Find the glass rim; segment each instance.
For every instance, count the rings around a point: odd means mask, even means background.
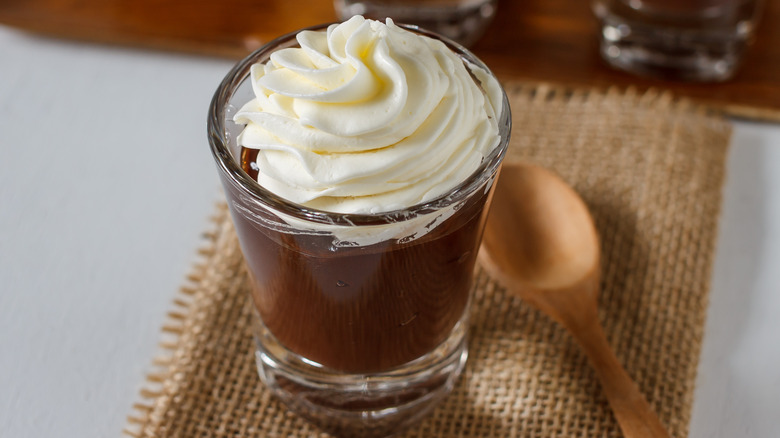
[[[302,31],[319,31],[341,22],[331,22],[300,29],[278,37],[249,54],[235,65],[224,77],[213,96],[208,110],[207,130],[211,150],[220,172],[227,176],[233,185],[252,195],[254,200],[271,209],[297,219],[321,224],[350,226],[363,225],[377,225],[407,221],[413,218],[443,209],[465,199],[476,190],[496,172],[507,150],[511,131],[511,111],[505,90],[501,86],[502,102],[502,113],[498,120],[499,142],[482,161],[477,169],[467,178],[445,193],[431,200],[405,208],[375,213],[342,213],[312,208],[286,199],[263,187],[246,173],[231,152],[225,124],[226,109],[235,92],[248,77],[251,66],[291,41]],[[483,62],[467,49],[453,40],[415,25],[395,23],[402,28],[429,37],[440,40],[463,60],[481,68],[491,76],[496,77]]]

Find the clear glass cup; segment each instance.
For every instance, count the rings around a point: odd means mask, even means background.
[[[698,81],[723,81],[732,77],[740,65],[747,47],[752,40],[762,7],[762,0],[593,0],[593,10],[600,23],[600,52],[605,61],[618,69],[642,75],[671,79]]]
[[[244,126],[233,123],[234,112],[254,96],[248,77],[251,64],[268,61],[271,53],[282,48],[298,46],[293,33],[267,44],[237,64],[222,81],[209,108],[208,136],[249,273],[256,317],[254,323],[257,368],[265,385],[291,409],[327,431],[342,436],[388,436],[417,421],[450,392],[466,361],[469,305],[474,267],[494,182],[508,144],[511,120],[506,94],[499,124],[500,143],[473,174],[446,194],[430,202],[395,211],[375,214],[340,214],[312,209],[287,201],[264,189],[244,171],[247,160],[235,139]],[[452,41],[407,25],[410,30],[442,40],[466,62],[488,70],[474,55]]]
[[[355,15],[362,15],[368,18],[383,20],[388,17],[397,22],[413,24],[434,31],[466,46],[472,45],[484,32],[496,14],[497,0],[334,0],[334,7],[340,19],[346,20]]]

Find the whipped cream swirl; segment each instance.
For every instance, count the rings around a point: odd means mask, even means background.
[[[467,64],[440,41],[410,32],[397,26],[389,19],[384,23],[356,16],[346,22],[330,26],[326,31],[302,31],[296,37],[300,47],[281,49],[271,54],[269,62],[252,66],[250,79],[256,97],[242,107],[233,120],[246,126],[237,140],[242,147],[257,149],[258,183],[279,196],[311,208],[340,213],[377,213],[401,209],[432,200],[448,192],[470,176],[499,142],[497,122],[502,106],[502,92],[494,77],[477,66]]]

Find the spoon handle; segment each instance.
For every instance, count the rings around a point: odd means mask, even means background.
[[[591,325],[585,330],[572,331],[590,360],[601,382],[606,395],[618,422],[626,438],[647,438],[670,437],[655,413],[640,391],[638,387],[619,362],[607,340],[601,325],[597,322]]]

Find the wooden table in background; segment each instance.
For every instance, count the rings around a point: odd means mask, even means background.
[[[518,79],[580,87],[634,86],[640,90],[651,88],[666,89],[741,117],[780,121],[780,0],[767,0],[763,18],[759,26],[756,43],[750,48],[742,68],[733,80],[718,84],[704,84],[647,79],[619,72],[607,67],[598,55],[597,24],[591,13],[588,0],[500,0],[496,18],[484,37],[473,47],[473,51],[489,65],[501,79]],[[300,28],[337,19],[330,0],[227,0],[207,2],[195,2],[180,0],[0,0],[0,23],[50,36],[239,58],[273,38]]]

